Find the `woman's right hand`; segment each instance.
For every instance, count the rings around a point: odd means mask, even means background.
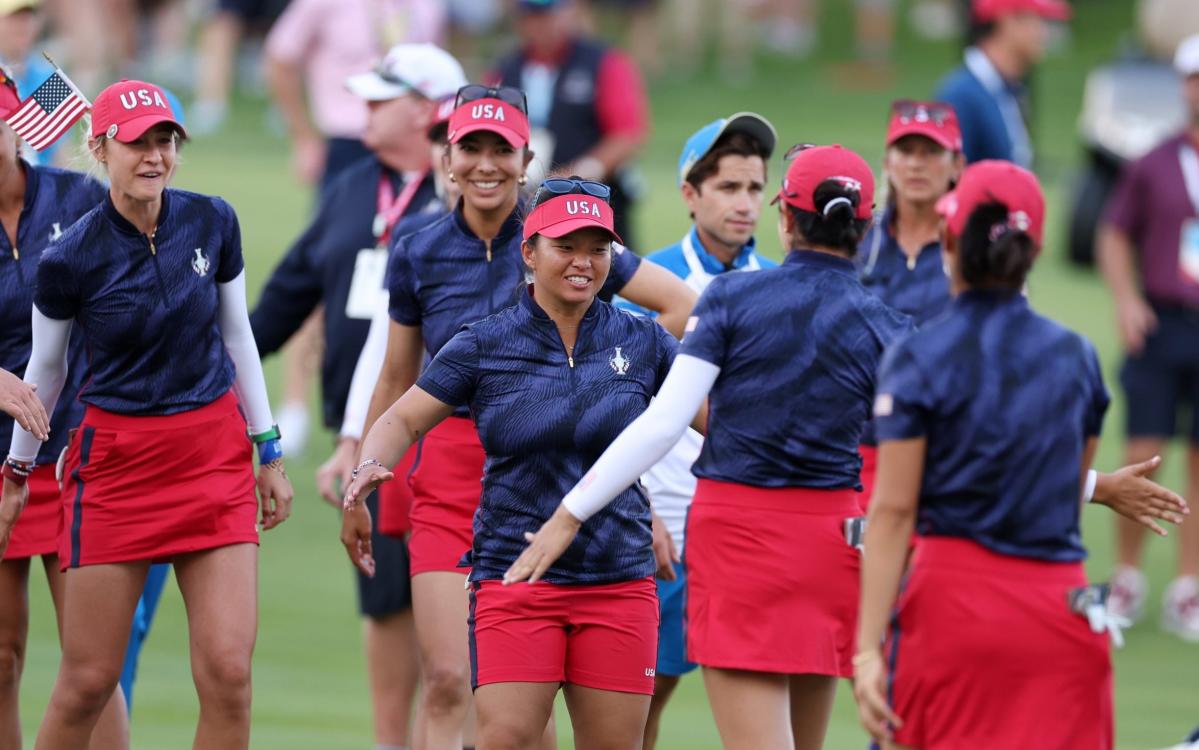
[[[363,501],[352,506],[347,505],[343,512],[343,522],[341,534],[341,540],[352,563],[368,577],[373,577],[375,573],[375,563],[373,559],[371,539],[372,520],[369,510]]]
[[[1146,339],[1157,328],[1157,319],[1153,310],[1141,296],[1131,296],[1127,299],[1117,302],[1117,319],[1120,336],[1126,352],[1132,355],[1138,355],[1143,351]]]
[[[4,555],[13,529],[28,499],[28,485],[18,485],[8,479],[4,479],[2,492],[0,492],[0,559]]]
[[[885,746],[892,733],[892,727],[902,727],[902,720],[894,713],[887,700],[887,668],[880,650],[869,651],[855,656],[853,689],[858,708],[860,722],[865,729],[880,746]]]
[[[29,432],[42,441],[47,440],[49,435],[49,419],[43,405],[36,395],[36,385],[25,383],[13,373],[0,369],[0,409],[15,420],[20,427]]]
[[[321,497],[335,507],[340,505],[340,493],[349,488],[359,446],[359,441],[352,438],[340,438],[334,452],[330,458],[317,469],[316,476],[316,484]]]

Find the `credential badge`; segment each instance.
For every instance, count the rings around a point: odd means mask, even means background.
[[[626,374],[631,362],[622,356],[621,347],[615,347],[615,353],[613,357],[609,359],[609,363],[612,368],[617,374],[622,376]]]
[[[191,261],[191,266],[193,270],[198,276],[203,277],[207,275],[210,269],[210,262],[207,256],[201,247],[194,250],[195,257]]]

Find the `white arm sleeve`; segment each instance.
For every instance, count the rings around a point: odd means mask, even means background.
[[[32,311],[32,349],[24,380],[37,386],[36,394],[48,413],[52,415],[66,380],[68,369],[68,345],[73,324],[72,320],[58,320],[47,317],[34,307]],[[14,423],[9,452],[10,457],[22,461],[34,461],[40,449],[41,441]]]
[[[271,411],[262,367],[249,319],[246,297],[245,273],[244,269],[235,279],[218,285],[219,297],[219,322],[224,344],[235,367],[236,375],[234,387],[248,418],[248,425],[251,435],[268,431],[274,423]]]
[[[634,484],[678,442],[696,415],[720,373],[719,367],[696,357],[680,354],[676,358],[656,397],[644,413],[635,420],[619,435],[587,473],[563,499],[563,504],[569,512],[581,521],[585,521],[608,504],[619,493]]]
[[[373,391],[383,367],[386,357],[390,317],[388,312],[389,304],[389,295],[385,293],[382,298],[382,303],[372,318],[367,338],[358,360],[352,379],[339,435],[346,438],[361,439],[365,428],[365,424]]]

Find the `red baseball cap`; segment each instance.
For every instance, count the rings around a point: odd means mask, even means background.
[[[815,192],[822,183],[832,180],[857,190],[860,196],[856,211],[857,219],[871,219],[873,210],[874,188],[873,173],[865,160],[855,152],[840,145],[804,147],[796,152],[786,171],[781,188],[771,205],[781,200],[798,209],[814,213],[818,211],[815,202]]]
[[[1072,14],[1072,7],[1063,0],[972,0],[972,13],[975,20],[986,23],[995,21],[1004,16],[1016,13],[1029,12],[1050,20],[1061,21],[1069,20]]]
[[[176,119],[167,94],[158,86],[147,82],[135,80],[123,80],[106,88],[96,97],[92,110],[91,136],[96,138],[102,135],[127,143],[137,140],[148,130],[157,124],[165,122],[172,124],[186,138],[187,132]]]
[[[450,117],[454,111],[455,99],[454,95],[443,99],[437,104],[437,108],[434,116],[434,120],[427,130],[427,134],[430,141],[437,142],[445,140],[447,135]]]
[[[910,135],[924,136],[949,151],[958,152],[962,151],[963,147],[960,125],[955,111],[951,105],[940,102],[930,102],[907,100],[898,100],[892,103],[892,113],[887,132],[886,145],[890,146],[900,139]]]
[[[514,148],[522,148],[527,144],[530,136],[530,129],[527,116],[518,108],[497,98],[484,98],[463,103],[454,109],[449,118],[448,141],[455,144],[470,133],[481,131],[493,132],[501,136]]]
[[[606,201],[580,192],[552,197],[534,208],[524,222],[523,236],[526,241],[537,233],[552,238],[558,238],[580,229],[591,227],[597,227],[609,233],[616,242],[623,242],[614,229],[614,212]]]
[[[20,107],[21,101],[15,80],[13,80],[8,70],[0,66],[0,119],[6,119]]]
[[[945,218],[947,226],[955,235],[961,235],[972,213],[982,204],[997,203],[1007,206],[1009,213],[1008,226],[1026,232],[1039,247],[1042,241],[1045,210],[1044,196],[1037,177],[1029,171],[1010,162],[998,160],[984,160],[968,166],[955,189],[943,196],[936,204],[936,211]]]

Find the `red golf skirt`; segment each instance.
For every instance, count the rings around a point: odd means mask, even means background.
[[[18,560],[37,556],[57,554],[62,506],[59,486],[55,476],[55,465],[36,466],[27,481],[29,492],[28,501],[11,533],[8,546],[3,557],[4,560]]]
[[[862,458],[862,465],[860,473],[860,481],[863,487],[859,497],[859,502],[863,515],[868,509],[875,484],[877,469],[878,447],[869,445],[859,445],[859,452]]]
[[[924,536],[917,545],[909,578],[899,600],[898,614],[886,647],[891,672],[893,709],[905,724],[895,732],[896,743],[928,750],[956,750],[960,748],[1037,748],[1041,750],[1110,750],[1113,746],[1113,686],[1108,635],[1092,633],[1086,619],[1067,608],[1067,591],[1087,584],[1082,563],[1053,563],[996,554],[969,540]]]
[[[393,470],[395,477],[392,481],[380,485],[378,489],[378,506],[379,510],[378,527],[381,533],[399,538],[403,538],[411,528],[410,514],[413,498],[410,482],[410,476],[414,462],[419,451],[418,446],[414,445],[405,454]]]
[[[473,687],[502,682],[538,682],[569,683],[595,689],[653,695],[660,611],[653,578],[596,585],[559,585],[542,581],[504,586],[497,580],[472,583],[469,620],[470,648]]]
[[[851,676],[859,590],[859,553],[845,542],[844,520],[860,515],[857,493],[851,489],[764,488],[700,479],[688,518],[686,533],[687,599],[687,659],[709,667],[789,674]]]
[[[473,546],[473,517],[481,499],[483,471],[485,456],[474,423],[468,418],[450,417],[427,434],[422,442],[419,460],[410,481],[413,498],[410,517],[412,530],[408,543],[411,576],[426,572],[443,571],[469,573],[469,568],[457,566],[463,555]]]
[[[62,568],[142,560],[169,561],[174,555],[236,544],[258,542],[256,497],[251,444],[237,398],[230,391],[209,405],[169,416],[134,416],[114,414],[89,405],[68,449],[62,498],[64,525],[58,541]]]

